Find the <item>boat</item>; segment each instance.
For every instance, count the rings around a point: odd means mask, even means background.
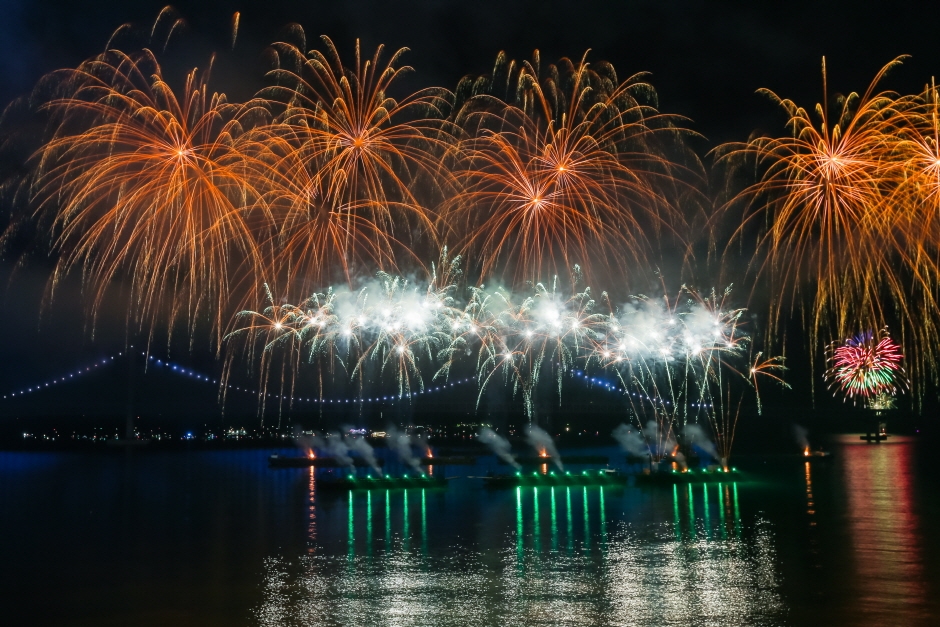
[[[478,459],[474,456],[450,456],[442,455],[440,456],[426,456],[422,458],[421,465],[429,466],[442,465],[475,465]]]
[[[540,466],[544,464],[552,463],[553,457],[549,455],[543,455],[539,456],[514,457],[516,463],[522,466]],[[501,459],[499,463],[505,463]]]
[[[557,458],[564,464],[583,464],[606,465],[609,460],[608,456],[602,455],[567,455]],[[523,466],[538,466],[550,463],[554,463],[555,457],[548,455],[541,455],[537,456],[520,457],[516,458],[516,462]]]
[[[560,458],[564,464],[584,464],[605,465],[609,462],[609,457],[605,455],[566,455]]]
[[[645,472],[636,477],[637,485],[669,485],[699,483],[719,483],[737,481],[741,480],[741,473],[735,468],[728,469],[717,468],[711,469],[697,470],[693,469]]]
[[[867,432],[865,435],[860,436],[860,440],[866,441],[869,443],[873,442],[878,443],[882,441],[886,441],[889,437],[886,431],[886,422],[878,422],[876,430]]]
[[[448,478],[423,474],[396,477],[387,476],[375,477],[358,477],[351,475],[333,478],[318,479],[316,485],[318,489],[330,491],[373,490],[446,488]]]
[[[318,467],[333,468],[345,466],[336,459],[331,457],[318,457],[304,456],[300,457],[292,456],[284,456],[277,454],[271,454],[268,459],[269,467],[285,467],[289,468],[312,467]],[[354,467],[370,467],[370,464],[361,458],[352,458]],[[378,458],[375,463],[381,467],[384,461]]]
[[[484,487],[490,488],[535,487],[552,487],[559,486],[563,487],[582,486],[623,486],[627,483],[628,475],[619,471],[611,469],[602,469],[596,471],[568,472],[558,472],[554,471],[543,474],[538,472],[530,473],[521,471],[511,474],[489,475],[483,478]]]

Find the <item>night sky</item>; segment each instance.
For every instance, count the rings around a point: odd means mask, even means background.
[[[764,86],[809,108],[821,99],[820,60],[826,55],[831,92],[863,91],[878,70],[899,54],[912,55],[882,86],[907,93],[919,89],[940,71],[940,51],[936,37],[940,3],[717,2],[708,0],[596,1],[439,1],[229,2],[204,0],[174,4],[189,26],[169,47],[165,67],[170,78],[181,78],[185,70],[205,66],[212,52],[218,53],[212,84],[235,100],[246,99],[263,84],[264,49],[289,22],[302,24],[310,47],[321,33],[330,36],[347,58],[357,37],[369,53],[382,42],[392,49],[410,47],[404,61],[416,69],[407,88],[437,85],[453,89],[462,75],[488,72],[501,49],[514,59],[527,59],[537,47],[545,64],[564,56],[578,58],[590,47],[590,60],[610,60],[622,78],[639,71],[651,71],[662,111],[689,117],[689,127],[705,136],[695,147],[702,156],[721,142],[746,139],[755,129],[779,133],[782,119],[771,103],[754,92]],[[0,297],[0,394],[39,382],[125,349],[124,312],[118,308],[101,316],[93,338],[77,287],[68,284],[50,305],[42,306],[50,263],[34,257],[11,275],[17,255],[8,252],[0,262],[3,291]],[[74,65],[102,50],[111,33],[126,21],[146,32],[164,2],[79,2],[59,0],[0,1],[0,103],[25,95],[45,72]],[[2,420],[21,414],[121,414],[127,401],[120,368],[79,391],[71,390],[28,407],[21,404],[0,406]],[[218,416],[215,387],[189,383],[179,386],[164,381],[149,391],[167,415]],[[219,368],[203,337],[196,337],[191,351],[187,339],[177,336],[170,354],[174,360],[213,375]],[[254,417],[254,403],[244,401],[227,406],[228,416]],[[229,50],[232,13],[241,11],[241,25],[235,50]],[[803,363],[791,363],[790,379],[808,379]],[[166,357],[165,340],[154,353]],[[127,37],[128,46],[143,39]]]

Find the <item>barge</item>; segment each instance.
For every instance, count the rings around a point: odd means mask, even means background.
[[[437,477],[424,474],[419,474],[396,477],[387,476],[375,477],[358,477],[351,475],[342,477],[318,479],[316,484],[318,489],[329,491],[377,490],[410,489],[447,488],[448,479],[443,477]]]
[[[303,467],[332,468],[342,467],[346,465],[341,463],[336,459],[331,457],[318,457],[306,456],[300,457],[288,456],[284,456],[277,454],[271,454],[268,459],[269,467],[276,468],[299,468]],[[352,458],[354,467],[370,467],[370,464],[361,458]],[[383,466],[383,460],[377,458],[376,462],[378,466]]]

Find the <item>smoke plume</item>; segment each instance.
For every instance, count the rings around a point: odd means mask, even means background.
[[[478,434],[478,439],[489,447],[496,456],[507,464],[517,469],[521,467],[516,461],[514,457],[511,453],[511,446],[507,439],[499,435],[488,427],[484,427]]]
[[[382,473],[376,459],[372,447],[362,438],[356,437],[348,438],[348,449],[357,452],[363,459],[377,474],[382,475]]]
[[[399,431],[395,426],[389,426],[387,430],[390,446],[398,456],[400,460],[419,473],[421,472],[420,461],[413,453],[413,441],[411,436],[404,432]]]
[[[545,430],[533,425],[529,425],[526,430],[526,440],[539,454],[544,450],[550,457],[552,461],[558,469],[563,471],[564,469],[560,456],[552,438]]]
[[[690,446],[695,448],[709,456],[713,460],[717,461],[720,457],[714,444],[700,426],[695,424],[687,424],[684,429],[683,433],[686,441]]]
[[[611,434],[625,452],[632,456],[639,457],[646,457],[649,453],[649,448],[641,435],[631,427],[625,424],[619,424]]]

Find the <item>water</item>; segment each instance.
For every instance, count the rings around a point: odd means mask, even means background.
[[[323,494],[309,469],[268,469],[267,451],[60,453],[0,453],[0,580],[5,624],[267,626],[352,625],[882,625],[932,625],[940,622],[940,574],[936,568],[940,542],[930,528],[938,513],[930,451],[916,441],[867,446],[846,441],[835,446],[832,460],[808,465],[796,458],[738,458],[745,479],[722,484],[645,488],[529,488],[486,492],[474,478],[454,478],[449,488]],[[484,474],[487,462],[478,467],[436,468],[448,476]]]

